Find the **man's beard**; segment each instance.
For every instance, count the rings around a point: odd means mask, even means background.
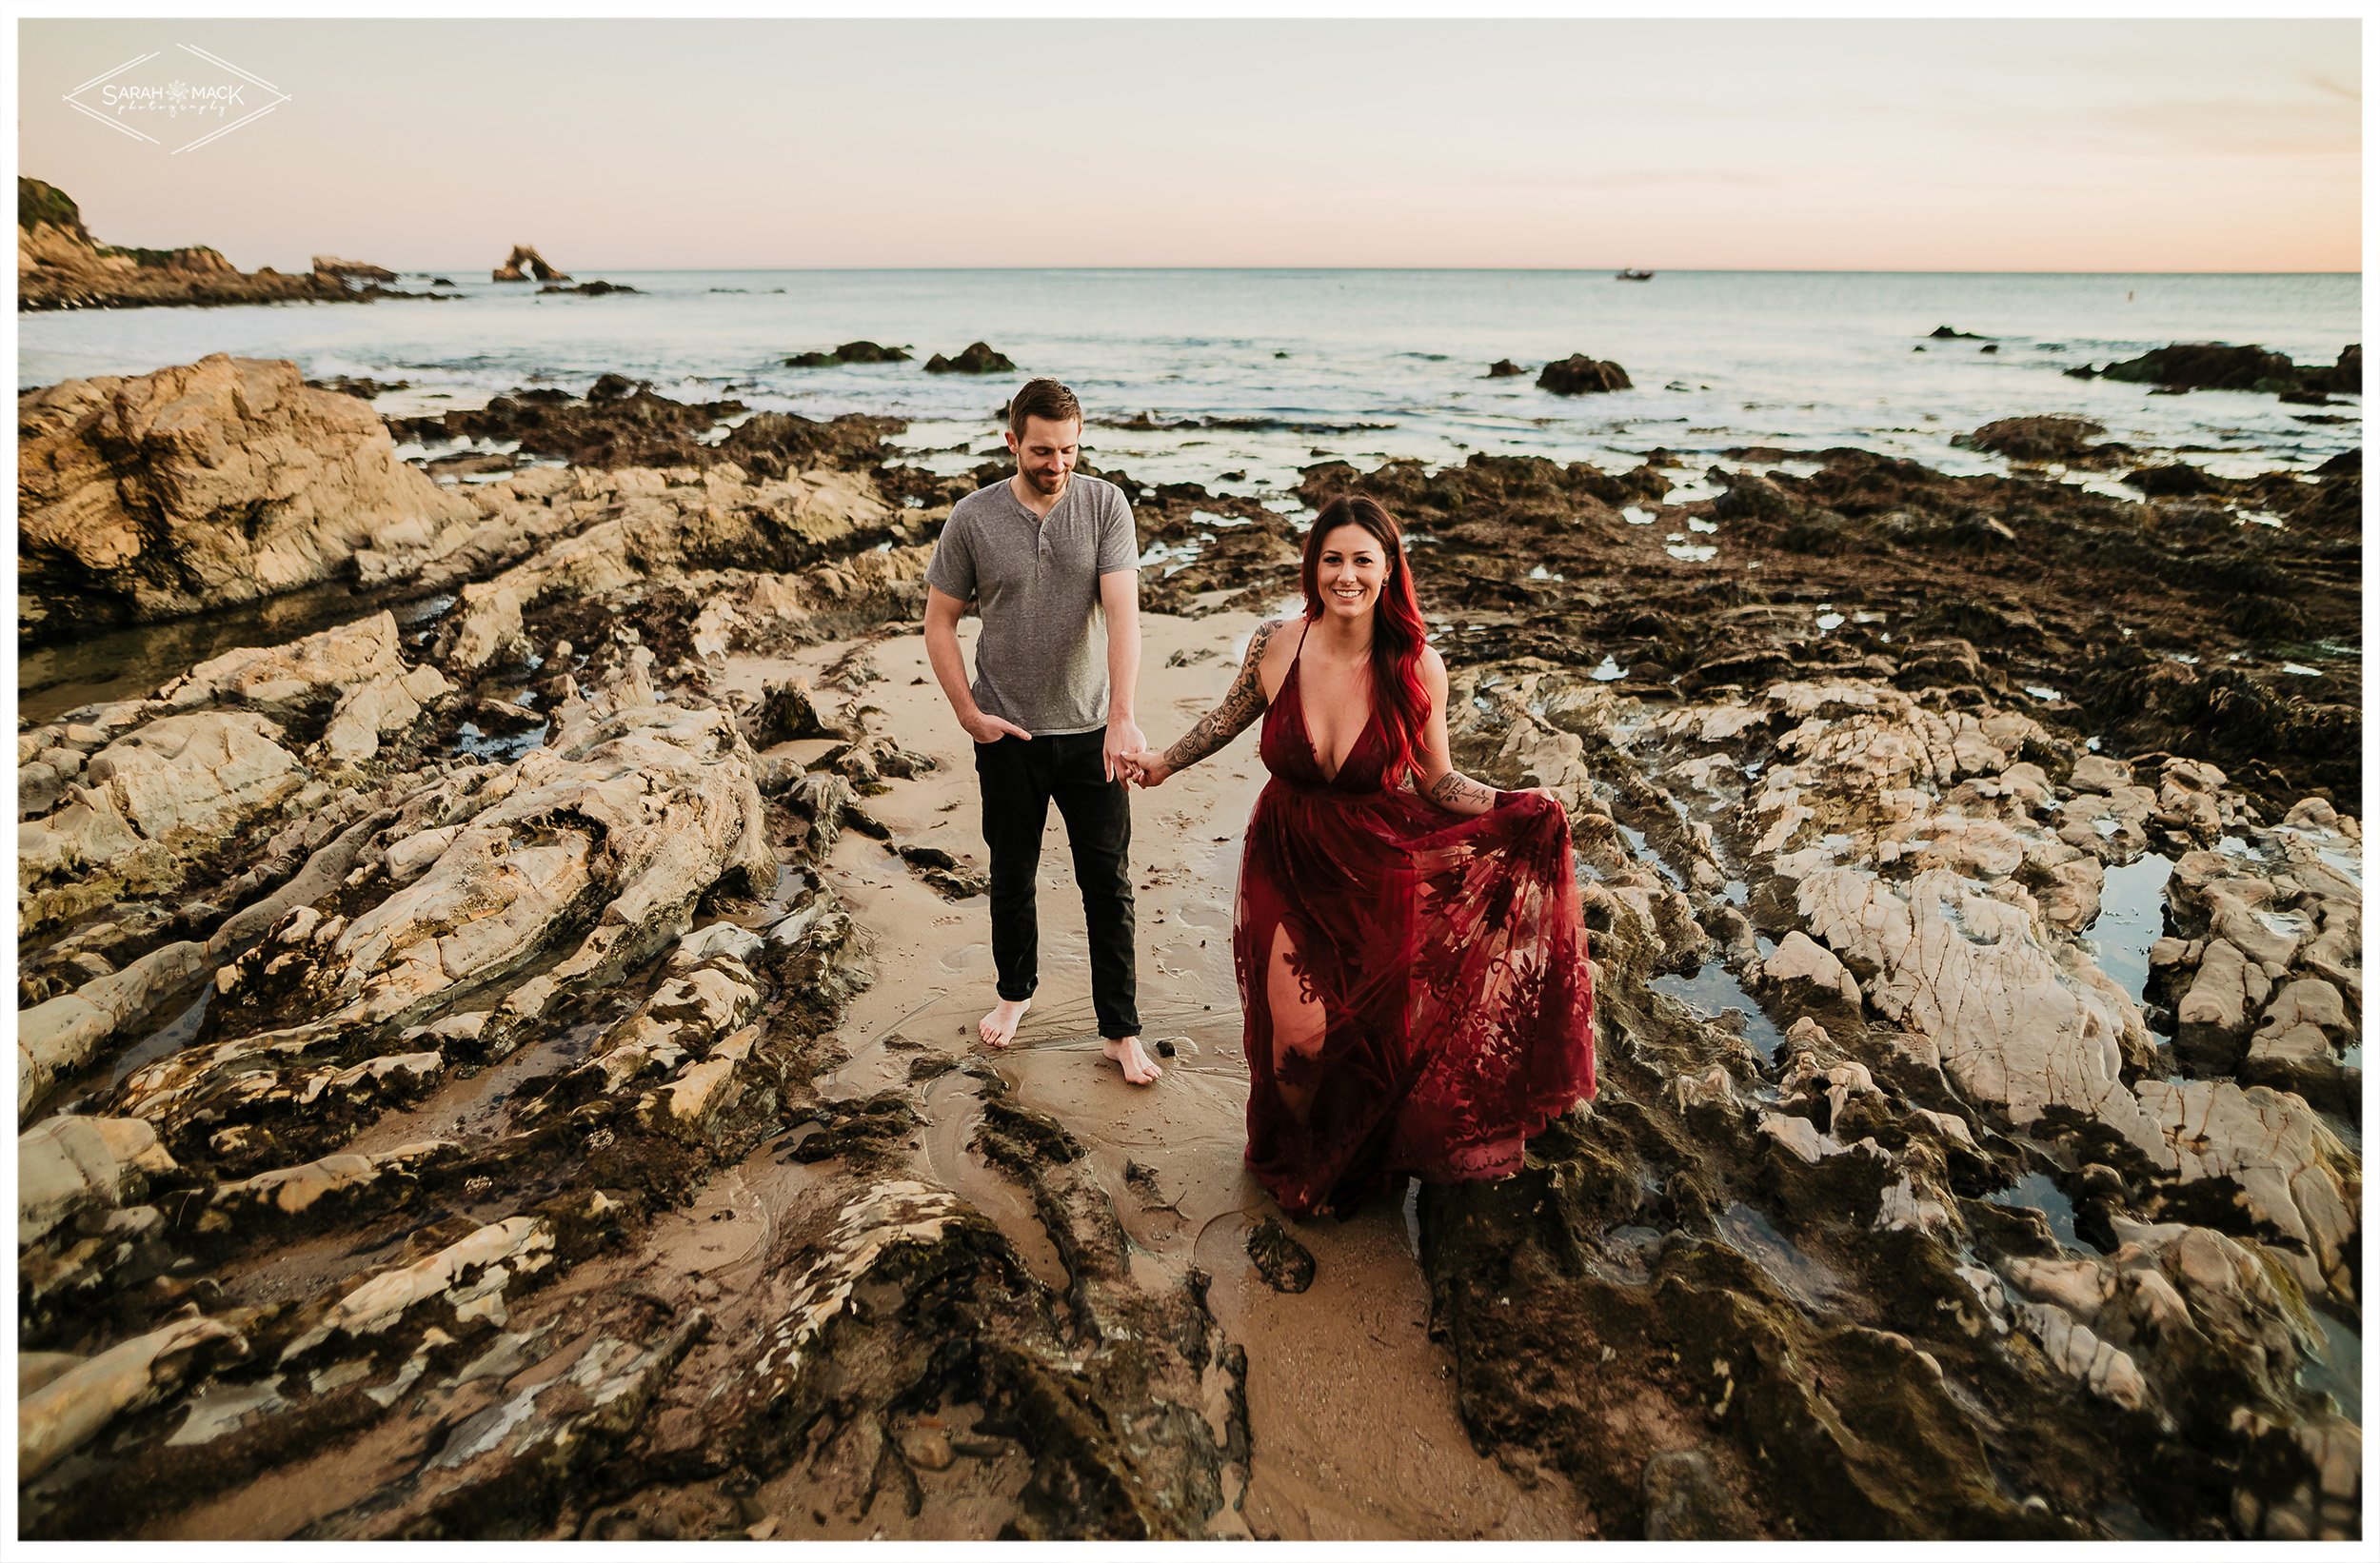
[[[1039,493],[1044,496],[1053,496],[1061,492],[1069,474],[1062,472],[1053,475],[1047,475],[1029,469],[1023,469],[1024,480]]]

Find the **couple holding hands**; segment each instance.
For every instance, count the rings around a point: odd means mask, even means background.
[[[962,725],[976,742],[999,1002],[980,1022],[987,1045],[1008,1045],[1037,987],[1036,873],[1049,803],[1063,817],[1086,916],[1095,1013],[1106,1054],[1140,1086],[1162,1074],[1140,1042],[1130,867],[1131,783],[1151,788],[1221,748],[1261,716],[1259,754],[1270,775],[1247,825],[1232,938],[1251,1080],[1246,1164],[1288,1213],[1350,1215],[1364,1197],[1413,1176],[1433,1180],[1503,1177],[1518,1169],[1523,1140],[1594,1090],[1591,972],[1565,814],[1546,791],[1498,792],[1454,770],[1447,746],[1445,666],[1427,640],[1396,520],[1368,497],[1341,497],[1323,507],[1304,540],[1302,615],[1259,623],[1223,702],[1161,753],[1132,720],[1140,653],[1137,540],[1126,501],[1115,485],[1075,473],[1082,423],[1078,398],[1058,381],[1033,380],[1012,400],[1007,442],[1019,470],[955,505],[928,569],[924,632],[933,671]],[[970,683],[956,625],[971,601],[983,621]]]

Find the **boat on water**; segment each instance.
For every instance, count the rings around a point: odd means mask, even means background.
[[[1624,268],[1616,273],[1615,280],[1627,281],[1650,281],[1656,274],[1653,270],[1638,270],[1631,268]]]

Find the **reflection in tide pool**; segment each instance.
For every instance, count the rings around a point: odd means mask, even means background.
[[[1840,1283],[1833,1271],[1803,1253],[1755,1208],[1740,1202],[1728,1205],[1717,1217],[1717,1224],[1726,1242],[1765,1270],[1793,1299],[1815,1311],[1827,1309]]]
[[[2173,867],[2172,861],[2150,853],[2132,863],[2105,869],[2100,913],[2085,931],[2087,944],[2093,950],[2099,968],[2128,993],[2137,1004],[2143,1003],[2150,970],[2148,953],[2164,929],[2164,892]]]
[[[1649,844],[1644,831],[1615,821],[1615,827],[1627,842],[1632,856],[1640,862],[1651,864],[1675,887],[1682,891],[1686,888],[1685,880]]]
[[[545,742],[551,725],[549,721],[524,732],[508,735],[484,734],[474,722],[466,722],[461,724],[453,744],[453,754],[477,762],[509,764]]]
[[[200,989],[196,998],[170,1021],[126,1052],[116,1062],[110,1077],[110,1085],[117,1084],[133,1072],[159,1058],[180,1051],[189,1045],[203,1021],[215,989],[210,981]]]
[[[1766,1063],[1774,1063],[1785,1038],[1722,962],[1708,962],[1691,977],[1669,974],[1655,979],[1648,984],[1653,990],[1686,1002],[1715,1019],[1730,1008],[1739,1011],[1745,1018],[1743,1035]]]
[[[2328,1394],[2343,1417],[2361,1428],[2361,1393],[2362,1343],[2359,1334],[2345,1324],[2317,1310],[2314,1316],[2325,1338],[2322,1354],[2307,1357],[2298,1370],[2297,1380],[2303,1388]]]
[[[47,722],[87,703],[145,698],[169,679],[205,661],[240,647],[276,645],[389,608],[402,633],[442,613],[456,601],[451,593],[407,598],[395,589],[367,593],[349,581],[309,587],[251,603],[225,605],[193,617],[101,630],[74,641],[22,649],[19,660],[19,720]]]
[[[2104,1251],[2077,1235],[2072,1201],[2046,1175],[2037,1172],[2025,1174],[2012,1188],[1986,1194],[1986,1201],[2010,1207],[2028,1207],[2039,1210],[2046,1216],[2053,1236],[2065,1246],[2096,1254]]]

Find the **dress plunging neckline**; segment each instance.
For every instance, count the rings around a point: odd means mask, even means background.
[[[1323,759],[1304,714],[1300,670],[1305,631],[1301,629],[1300,642],[1285,683],[1295,682],[1297,688],[1297,717],[1300,734],[1317,774],[1326,785],[1334,785],[1355,758],[1377,722],[1378,715],[1377,702],[1369,702],[1366,721],[1340,762],[1324,775]]]

